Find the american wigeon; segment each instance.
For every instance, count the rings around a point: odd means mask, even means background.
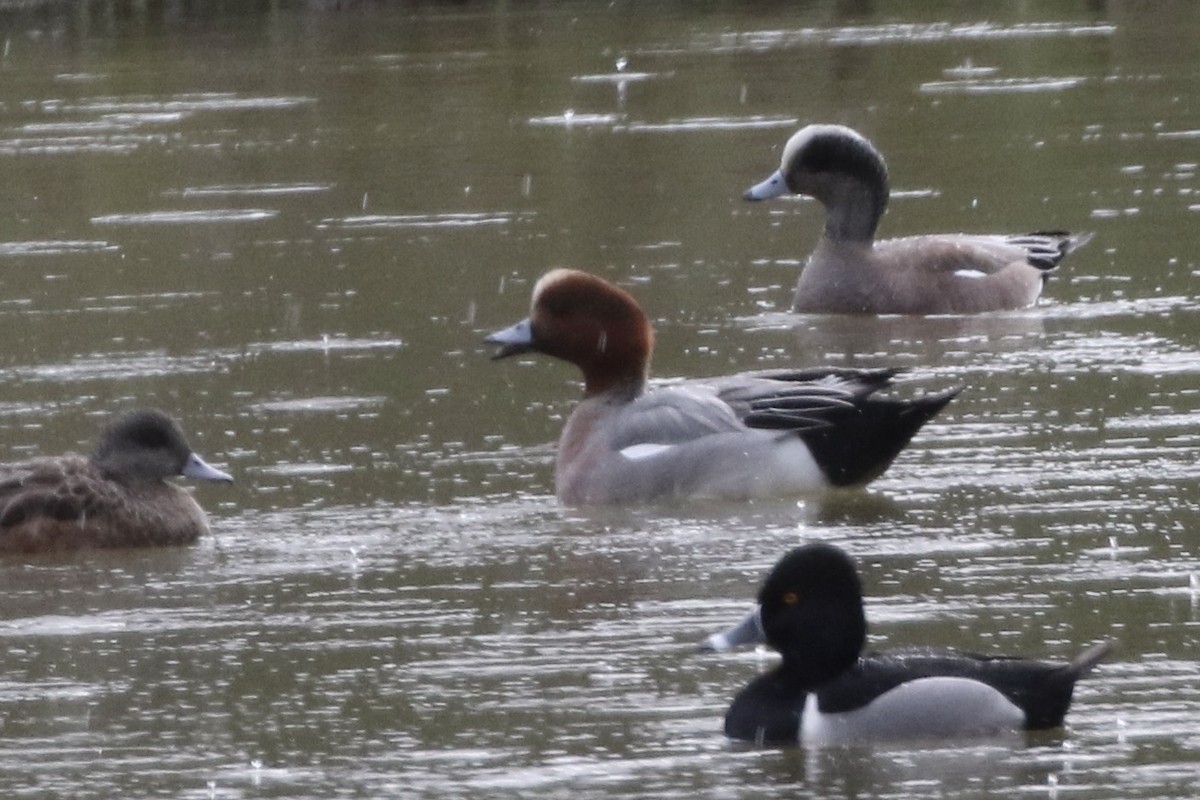
[[[1059,230],[1018,235],[922,235],[876,241],[874,236],[889,199],[888,173],[883,158],[870,141],[852,129],[838,125],[808,125],[792,136],[785,146],[779,170],[744,193],[746,200],[763,200],[789,193],[810,195],[825,205],[826,219],[822,236],[801,272],[793,297],[793,310],[801,313],[962,314],[1022,308],[1035,303],[1049,274],[1067,254],[1089,241],[1092,234],[1073,235]]]
[[[125,413],[104,432],[94,453],[88,457],[72,454],[0,466],[0,551],[5,553],[183,544],[192,542],[208,530],[205,514],[188,492],[164,479],[179,475],[202,480],[233,481],[231,476],[208,465],[190,449],[178,424],[164,413],[152,409]]]
[[[784,556],[769,573],[759,593],[757,608],[737,626],[708,638],[701,649],[722,651],[740,644],[765,642],[782,654],[782,663],[748,684],[735,698],[725,717],[725,734],[731,738],[761,743],[847,744],[868,741],[989,735],[1060,727],[1070,705],[1075,682],[1107,656],[1111,645],[1102,642],[1068,663],[1050,663],[1011,657],[977,655],[929,648],[904,649],[865,655],[866,625],[860,581],[854,563],[846,553],[831,545],[818,543],[799,547]]]
[[[692,498],[743,499],[810,492],[834,486],[860,486],[879,476],[921,427],[957,393],[956,389],[911,400],[887,399],[875,394],[888,385],[896,371],[837,369],[776,370],[680,382],[648,391],[648,371],[654,336],[649,320],[630,294],[597,277],[576,271],[559,269],[544,275],[533,290],[531,317],[486,338],[501,347],[495,358],[536,351],[574,363],[584,372],[584,398],[569,417],[559,441],[555,478],[557,498],[567,506],[683,501]]]

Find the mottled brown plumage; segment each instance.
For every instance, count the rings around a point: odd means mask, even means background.
[[[232,477],[209,466],[190,449],[177,423],[160,411],[136,411],[122,416],[105,432],[93,456],[71,454],[0,466],[0,553],[26,553],[101,548],[175,545],[191,543],[208,530],[205,514],[188,492],[165,478],[180,475],[206,480],[231,481]]]

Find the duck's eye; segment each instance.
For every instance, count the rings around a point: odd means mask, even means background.
[[[797,593],[793,592],[786,592],[782,597],[783,603],[790,606],[795,604],[799,601],[799,597]]]

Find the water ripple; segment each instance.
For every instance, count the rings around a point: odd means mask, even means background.
[[[253,404],[248,408],[259,411],[289,413],[305,412],[336,413],[380,406],[388,400],[385,396],[356,397],[352,396],[327,396],[323,397],[308,397],[262,402]]]
[[[200,224],[254,222],[272,218],[278,215],[279,211],[266,209],[207,209],[205,210],[175,210],[103,215],[91,218],[91,223],[99,225],[143,225]]]
[[[528,124],[532,126],[583,127],[610,126],[624,119],[625,114],[609,113],[578,113],[569,109],[560,114],[545,116],[533,117],[528,120]]]
[[[920,84],[920,91],[927,93],[956,93],[971,94],[994,93],[1016,93],[1058,91],[1077,87],[1087,80],[1083,77],[1044,77],[1042,78],[1020,78],[968,79],[928,82]]]
[[[271,352],[317,352],[400,349],[406,345],[402,339],[372,339],[331,336],[324,336],[319,339],[251,343],[247,348],[250,353]]]
[[[121,249],[118,246],[105,241],[77,240],[45,240],[41,241],[7,242],[0,243],[0,257],[11,256],[89,254],[100,252],[117,252]]]
[[[316,98],[299,96],[256,96],[246,97],[230,92],[214,92],[210,93],[186,93],[162,99],[151,96],[110,97],[89,98],[76,102],[62,103],[56,110],[66,113],[145,114],[184,113],[206,111],[229,111],[289,109],[316,103]]]
[[[265,183],[263,184],[241,184],[188,187],[173,193],[186,197],[235,196],[269,196],[314,194],[329,191],[334,184],[312,183]]]
[[[869,26],[816,27],[788,30],[767,30],[696,36],[684,52],[702,51],[717,53],[733,51],[759,51],[810,46],[815,44],[873,46],[895,43],[940,43],[944,42],[1091,36],[1113,36],[1118,28],[1111,24],[1083,24],[1064,22],[1025,23],[1006,25],[987,22],[958,24],[948,22],[888,24]],[[680,52],[669,46],[638,51],[653,54],[666,54]]]
[[[318,223],[318,228],[357,229],[449,228],[468,228],[481,226],[504,225],[526,216],[510,213],[460,212],[456,213],[388,215],[366,215],[341,218],[327,218]]]
[[[722,130],[746,130],[784,128],[795,127],[800,121],[794,117],[770,116],[732,116],[728,117],[700,117],[677,120],[660,123],[632,122],[622,128],[631,132],[664,132],[669,133],[693,131]]]
[[[177,376],[187,374],[209,373],[224,370],[223,361],[206,355],[171,356],[161,353],[136,353],[132,354],[98,354],[81,357],[65,363],[53,363],[14,367],[0,370],[0,374],[15,380],[65,382],[100,380],[115,380],[139,377],[164,376]]]

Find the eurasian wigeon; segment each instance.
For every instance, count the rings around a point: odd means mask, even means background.
[[[910,648],[863,656],[866,628],[861,585],[854,563],[845,552],[829,544],[803,545],[784,556],[771,571],[758,594],[758,606],[736,627],[708,638],[701,649],[723,651],[740,644],[766,642],[783,656],[780,665],[756,678],[735,697],[725,719],[725,734],[731,738],[764,744],[848,744],[884,740],[995,735],[1060,727],[1071,703],[1075,683],[1108,655],[1110,644],[1097,644],[1068,663],[1050,663],[1013,657],[979,655],[928,648]]]
[[[558,500],[571,506],[680,501],[695,498],[742,499],[806,493],[833,487],[862,486],[880,475],[921,427],[958,393],[951,390],[910,400],[886,399],[875,394],[890,383],[895,370],[812,369],[763,371],[710,379],[688,380],[648,391],[647,380],[654,335],[647,316],[627,292],[584,272],[559,269],[542,276],[533,291],[530,317],[485,339],[501,346],[495,359],[528,352],[544,353],[574,363],[584,373],[584,398],[571,414],[559,440],[555,481]]]
[[[801,272],[793,298],[793,311],[805,313],[929,314],[963,314],[1023,308],[1035,303],[1049,274],[1065,256],[1091,239],[1091,233],[1075,235],[1060,231],[1012,235],[931,234],[876,241],[874,236],[889,199],[888,173],[883,158],[870,141],[852,129],[839,125],[808,125],[792,136],[785,146],[779,170],[744,193],[746,200],[763,200],[791,193],[812,196],[826,207],[824,232]]]
[[[232,476],[208,465],[190,449],[177,422],[158,410],[139,410],[122,415],[104,433],[91,457],[71,454],[0,466],[0,553],[59,551],[64,550],[186,544],[194,541],[209,529],[204,512],[188,492],[164,479],[178,475],[208,481],[232,481]]]

